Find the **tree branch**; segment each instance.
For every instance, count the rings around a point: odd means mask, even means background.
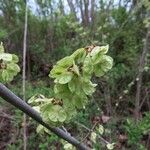
[[[62,138],[70,143],[76,147],[77,149],[82,150],[90,150],[90,148],[89,148],[85,145],[79,142],[78,140],[73,137],[69,135],[59,128],[55,128],[51,127],[46,123],[42,120],[42,118],[38,112],[36,111],[29,105],[28,104],[18,97],[6,87],[6,86],[1,83],[0,84],[0,97],[4,98],[3,99],[19,109],[25,113],[30,117],[35,120],[42,125],[61,138]]]

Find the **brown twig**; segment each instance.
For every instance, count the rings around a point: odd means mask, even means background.
[[[99,139],[105,144],[108,145],[106,144],[111,144],[106,140],[101,136],[102,135],[97,134]],[[78,125],[79,125],[90,132],[91,132],[92,129],[90,129],[84,125],[78,122],[74,122]]]
[[[145,95],[140,104],[139,109],[140,111],[142,107],[148,96],[149,92],[147,91]]]
[[[98,122],[97,121],[89,131],[85,137],[80,141],[84,142],[90,135],[92,131],[93,133],[93,131],[95,128]]]

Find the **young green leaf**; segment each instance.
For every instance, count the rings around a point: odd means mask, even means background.
[[[64,68],[71,67],[73,63],[73,58],[69,56],[68,56],[64,58],[59,61],[58,61],[56,65],[60,66]]]
[[[110,45],[105,45],[107,46],[100,46],[102,47],[98,46],[94,47],[91,52],[90,55],[93,57],[99,54],[102,54],[100,55],[105,54],[108,52],[109,46]]]
[[[77,75],[79,76],[80,75],[79,68],[74,62],[73,64],[72,71]]]
[[[102,56],[101,57],[99,63],[97,63],[94,67],[94,72],[97,77],[103,76],[106,72],[112,68],[113,62],[112,58],[110,56],[104,55]]]
[[[86,52],[84,48],[79,48],[81,49],[78,49],[70,56],[74,59],[75,63],[79,64],[83,62],[86,56]]]
[[[15,76],[16,76],[19,71],[20,73],[20,69],[19,67],[16,63],[18,62],[18,58],[17,56],[12,54],[4,53],[4,48],[2,44],[0,46],[0,80],[2,83],[6,83],[12,81],[14,77]]]
[[[12,54],[12,59],[13,63],[18,63],[19,61],[18,57],[16,55]]]
[[[91,139],[95,144],[96,142],[97,134],[94,132],[92,132],[91,135]]]
[[[114,148],[115,143],[111,143],[110,145],[110,143],[106,145],[107,149],[109,150],[113,150]]]
[[[83,82],[82,84],[82,88],[86,95],[92,95],[95,91],[96,84],[94,84],[90,81],[88,82]]]
[[[0,44],[0,53],[4,53],[4,49],[2,41]]]
[[[51,105],[51,106],[48,111],[48,116],[51,121],[56,122],[64,122],[65,121],[67,116],[66,117],[66,112],[65,111],[61,106],[57,105]]]
[[[0,60],[2,60],[8,62],[12,61],[12,55],[7,53],[1,53],[0,56]]]
[[[76,148],[71,144],[70,143],[66,143],[65,145],[64,143],[64,150],[76,150]]]
[[[101,125],[99,125],[97,129],[98,129],[98,131],[102,136],[104,132],[104,127]]]
[[[71,72],[67,72],[61,75],[57,78],[56,79],[56,84],[58,82],[60,84],[65,84],[71,81],[73,77],[73,74]]]
[[[87,55],[87,56],[84,61],[83,64],[82,70],[83,74],[83,78],[88,81],[91,79],[94,69],[94,68],[90,55]]]
[[[10,77],[9,79],[9,75],[7,71],[8,70],[2,70],[2,78],[4,82],[5,82],[9,81]]]
[[[72,93],[75,92],[76,88],[76,84],[78,84],[76,78],[74,78],[68,83],[68,87],[69,89]]]

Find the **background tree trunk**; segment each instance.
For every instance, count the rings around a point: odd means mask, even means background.
[[[95,0],[91,0],[91,24],[93,29],[94,29],[95,21]]]
[[[136,98],[135,105],[135,119],[138,120],[140,115],[139,112],[140,114],[139,110],[140,112],[139,108],[140,109],[141,92],[142,82],[143,73],[144,69],[146,56],[148,52],[149,46],[150,31],[150,27],[149,25],[148,30],[146,36],[145,43],[144,41],[144,46],[142,54],[140,58],[139,66],[138,70],[137,81]]]
[[[70,8],[71,12],[77,21],[77,19],[75,7],[72,0],[67,0],[68,4]]]
[[[89,8],[89,0],[84,0],[84,25],[87,26],[89,25],[89,11],[88,6]]]

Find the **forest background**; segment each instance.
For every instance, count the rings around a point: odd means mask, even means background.
[[[91,45],[105,45],[109,44],[109,54],[114,60],[113,68],[105,75],[101,79],[93,78],[98,85],[97,90],[84,110],[79,110],[78,114],[74,120],[70,123],[65,125],[66,129],[79,139],[82,140],[92,148],[95,147],[96,150],[105,149],[105,145],[101,139],[97,139],[97,141],[93,141],[90,136],[86,137],[87,133],[87,129],[95,130],[95,124],[104,126],[104,133],[100,136],[110,143],[115,143],[115,149],[127,149],[131,150],[138,149],[150,149],[150,112],[150,49],[149,45],[150,37],[150,4],[149,0],[55,0],[30,0],[26,1],[22,0],[0,0],[0,39],[4,44],[6,52],[13,53],[19,56],[19,65],[22,70],[24,25],[26,3],[28,7],[27,49],[26,66],[26,98],[28,99],[36,93],[40,93],[50,98],[53,94],[52,88],[53,82],[48,76],[49,72],[52,68],[56,61],[71,53],[81,47],[85,47]],[[6,103],[0,98],[0,149],[7,149],[14,150],[23,148],[23,113]],[[63,149],[63,145],[60,139],[56,135],[38,134],[36,132],[37,123],[27,118],[27,149],[47,150],[56,149]],[[19,96],[23,98],[22,91],[22,73],[20,73],[13,81],[6,85]]]

